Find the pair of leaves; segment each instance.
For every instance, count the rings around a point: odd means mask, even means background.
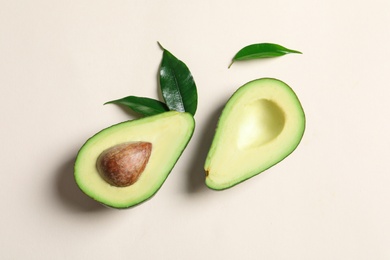
[[[183,112],[189,112],[194,116],[197,108],[197,91],[195,83],[191,73],[185,63],[178,59],[171,53],[159,44],[163,51],[163,55],[159,73],[160,89],[165,102],[149,98],[133,96],[129,96],[124,98],[107,102],[106,104],[112,103],[114,104],[123,105],[144,116],[150,116],[172,110]],[[289,49],[280,45],[271,43],[259,43],[246,46],[236,53],[229,67],[236,61],[276,57],[292,53],[301,53],[300,51]]]
[[[269,58],[281,56],[291,53],[303,54],[300,51],[289,49],[283,46],[277,44],[269,43],[260,43],[256,44],[248,45],[237,52],[228,68],[230,68],[235,61],[255,59]]]
[[[144,116],[150,116],[172,110],[182,112],[187,112],[195,115],[197,107],[197,89],[192,75],[185,63],[178,59],[171,53],[160,45],[163,50],[163,55],[159,73],[159,80],[161,92],[165,102],[145,97],[129,96],[121,99],[110,101],[104,104],[114,104],[123,105]]]

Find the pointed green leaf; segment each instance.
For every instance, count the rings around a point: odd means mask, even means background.
[[[168,111],[169,111],[169,108],[163,103],[157,100],[152,99],[148,98],[132,96],[129,96],[124,98],[107,102],[104,104],[114,104],[123,105],[144,116],[149,116],[154,115]]]
[[[192,75],[185,63],[178,59],[172,54],[168,51],[162,47],[163,49],[163,56],[160,68],[159,79],[160,82],[161,92],[166,104],[170,110],[175,110],[181,112],[188,112],[194,115],[196,111],[197,107],[197,91],[195,83]]]
[[[280,45],[271,43],[258,43],[260,44],[255,44],[249,45],[243,48],[234,56],[232,61],[228,68],[230,68],[232,64],[236,61],[243,60],[257,59],[266,58],[276,57],[291,53],[303,54],[300,51],[289,49]]]

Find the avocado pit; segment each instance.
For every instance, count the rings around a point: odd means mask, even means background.
[[[120,144],[112,147],[102,152],[97,160],[97,170],[104,180],[110,184],[117,187],[125,187],[134,184],[138,179],[144,170],[149,160],[152,149],[152,144],[148,142],[143,142],[132,142]]]

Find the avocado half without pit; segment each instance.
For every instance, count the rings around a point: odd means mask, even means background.
[[[280,80],[269,78],[253,80],[239,88],[232,96],[226,104],[221,114],[213,140],[205,162],[206,184],[210,189],[221,190],[231,187],[248,179],[260,173],[281,161],[294,151],[300,142],[305,131],[305,115],[298,97],[290,87]]]
[[[89,139],[81,148],[76,159],[74,173],[76,182],[83,192],[100,203],[115,208],[129,208],[147,200],[153,196],[161,187],[187,145],[192,136],[195,124],[193,116],[186,112],[169,111],[159,114],[117,124],[101,131]]]

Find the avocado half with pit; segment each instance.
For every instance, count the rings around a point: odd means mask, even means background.
[[[294,151],[302,139],[305,128],[305,115],[298,97],[290,87],[280,80],[269,78],[263,78],[249,82],[238,89],[227,102],[218,121],[217,129],[205,162],[206,184],[210,189],[221,190],[231,187],[260,173],[281,161]]]
[[[159,190],[187,145],[193,134],[195,123],[192,115],[185,112],[171,111],[139,119],[128,121],[112,126],[101,131],[89,139],[82,147],[78,153],[75,163],[74,172],[76,183],[84,193],[102,204],[115,208],[129,208],[149,199]]]

